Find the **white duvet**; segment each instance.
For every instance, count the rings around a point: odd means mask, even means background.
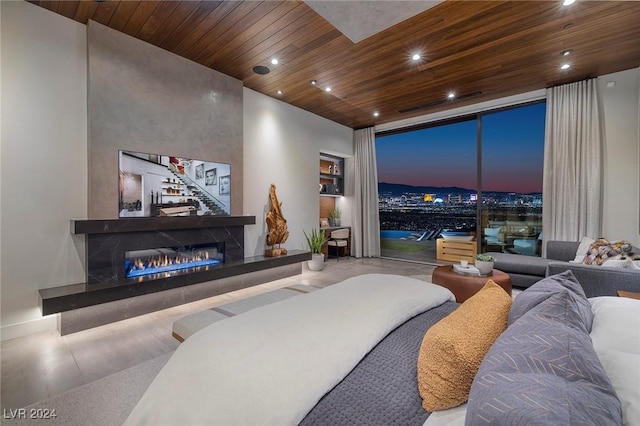
[[[396,327],[417,314],[455,299],[448,289],[422,281],[395,275],[369,274],[352,278],[318,291],[259,308],[208,326],[186,340],[177,350],[152,383],[127,420],[126,425],[198,425],[202,424],[235,425],[297,425],[327,391],[339,383],[377,343]]]

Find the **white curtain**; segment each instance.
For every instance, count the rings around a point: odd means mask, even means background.
[[[599,238],[601,230],[601,212],[603,160],[603,139],[601,131],[598,88],[596,78],[547,89],[547,103],[543,187],[543,227],[545,240],[555,240],[578,241],[584,236]]]
[[[378,185],[375,146],[375,135],[373,127],[354,131],[354,178],[355,182],[354,203],[352,222],[352,254],[356,257],[375,257],[380,255],[380,231],[378,211]]]

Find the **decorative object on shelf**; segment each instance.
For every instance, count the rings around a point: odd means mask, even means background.
[[[485,254],[477,254],[475,257],[475,267],[479,270],[480,274],[485,275],[491,274],[494,265],[495,257]]]
[[[320,152],[319,165],[319,183],[323,186],[320,190],[321,196],[329,196],[331,197],[343,195],[345,181],[343,173],[344,171],[344,159],[338,156]]]
[[[271,247],[265,251],[265,256],[272,257],[288,254],[286,248],[281,248],[280,245],[286,241],[289,235],[286,220],[282,215],[281,204],[277,198],[275,185],[271,183],[270,190],[270,210],[267,214],[266,219],[268,230],[266,241],[267,246]]]
[[[319,186],[319,192],[322,193],[323,188],[323,184],[320,183]]]
[[[308,234],[303,230],[307,243],[312,254],[312,259],[308,261],[308,268],[313,271],[319,271],[323,269],[324,265],[324,255],[322,252],[322,247],[327,243],[327,238],[324,232],[317,229],[313,228],[310,234]]]
[[[331,212],[330,210],[329,225],[332,226],[340,226],[340,222],[341,212],[339,208],[335,207]]]

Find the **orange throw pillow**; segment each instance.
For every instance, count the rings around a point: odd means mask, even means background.
[[[467,401],[472,382],[486,353],[500,334],[505,330],[512,299],[500,286],[489,280],[481,290],[463,303],[460,307],[431,327],[425,334],[420,349],[417,368],[419,392],[423,400],[422,407],[429,412],[453,408]]]

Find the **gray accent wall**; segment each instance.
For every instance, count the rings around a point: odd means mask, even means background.
[[[231,215],[243,214],[243,131],[242,82],[162,49],[119,32],[90,20],[87,26],[88,58],[88,218],[118,218],[118,150],[127,150],[231,164]]]

